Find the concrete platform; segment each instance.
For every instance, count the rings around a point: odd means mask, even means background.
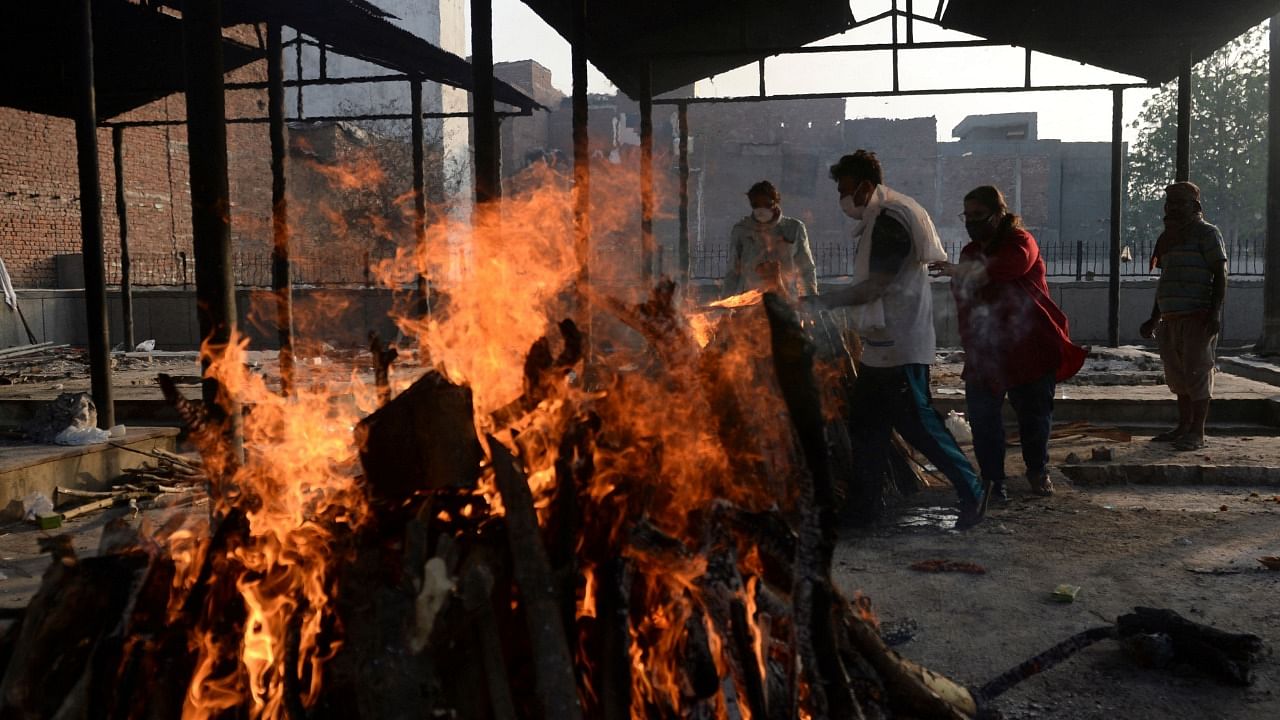
[[[1242,377],[1280,387],[1280,365],[1272,361],[1275,358],[1264,358],[1254,355],[1246,355],[1236,356],[1221,356],[1218,360],[1218,365],[1221,371]]]
[[[20,505],[22,498],[33,492],[41,492],[55,502],[54,491],[57,486],[93,490],[101,489],[125,470],[152,461],[144,455],[110,444],[103,443],[85,446],[68,446],[29,444],[0,446],[0,519],[19,519],[12,508]],[[174,452],[179,431],[175,428],[153,427],[130,427],[123,439],[113,440],[115,444],[143,451],[159,448]]]

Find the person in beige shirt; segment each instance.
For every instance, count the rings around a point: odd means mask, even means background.
[[[752,212],[736,223],[731,232],[729,267],[722,286],[722,296],[732,296],[752,289],[767,290],[783,290],[793,297],[817,294],[818,289],[816,270],[805,227],[800,220],[782,214],[780,194],[770,181],[762,181],[753,185],[746,193]]]

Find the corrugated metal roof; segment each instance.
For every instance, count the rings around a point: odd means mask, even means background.
[[[108,119],[184,89],[181,20],[123,0],[98,0],[93,3],[96,97],[99,118]],[[73,117],[75,113],[76,62],[78,58],[75,4],[69,0],[12,1],[0,3],[0,64],[6,68],[4,81],[0,85],[0,105],[54,116]],[[263,57],[259,50],[228,41],[223,46],[224,65],[229,72]]]
[[[789,3],[772,0],[653,0],[649,2],[618,2],[614,0],[586,0],[588,36],[586,47],[587,58],[626,94],[639,98],[646,69],[651,67],[653,92],[660,94],[788,49],[793,49],[846,30],[851,22],[848,0],[816,0]],[[1231,0],[1217,3],[1194,0],[950,0],[942,20],[943,26],[997,42],[1020,46],[1159,82],[1175,77],[1182,58],[1188,50],[1196,61],[1201,60],[1235,37],[1280,10],[1280,0]],[[572,36],[570,8],[580,0],[523,0],[567,40]]]
[[[1279,0],[1231,0],[1219,3],[1200,0],[1005,0],[951,0],[942,19],[942,26],[999,42],[1014,44],[1052,55],[1139,77],[1151,82],[1163,82],[1176,77],[1182,60],[1188,52],[1197,63],[1251,27],[1280,12]]]
[[[227,26],[274,21],[324,42],[339,53],[366,60],[392,71],[468,90],[474,85],[470,63],[390,23],[390,15],[365,0],[223,0],[223,23]],[[145,4],[123,0],[93,0],[97,113],[102,120],[114,117],[185,89],[181,20],[149,6],[181,7],[181,0],[150,0]],[[75,4],[70,0],[7,0],[0,2],[0,63],[7,68],[4,82],[0,84],[0,105],[56,116],[74,117],[75,109],[76,56]],[[224,69],[231,71],[264,57],[259,49],[228,41],[223,46]],[[495,81],[495,100],[523,109],[541,108],[534,100],[503,81]]]
[[[797,47],[847,30],[853,21],[847,0],[808,0],[792,3],[769,0],[651,0],[644,2],[619,2],[615,0],[587,0],[587,58],[619,88],[633,99],[642,96],[646,72],[650,75],[653,95],[661,94],[775,54],[778,48]],[[572,39],[572,6],[577,0],[524,0],[526,4],[566,39]]]
[[[366,0],[223,0],[223,23],[228,26],[245,23],[274,22],[297,30],[324,43],[340,54],[368,61],[388,69],[467,90],[473,88],[473,71],[470,63],[393,24],[387,19],[394,17]],[[533,99],[506,83],[495,79],[495,99],[499,102],[527,110],[541,107]],[[181,6],[181,0],[157,0],[171,6]]]

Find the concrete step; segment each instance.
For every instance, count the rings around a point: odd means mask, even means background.
[[[1280,365],[1252,355],[1242,355],[1240,356],[1219,356],[1218,361],[1218,366],[1221,371],[1271,385],[1280,386]]]
[[[1054,399],[1054,422],[1086,421],[1098,425],[1110,425],[1123,427],[1162,424],[1175,424],[1178,418],[1176,399],[1171,395],[1166,399],[1143,399],[1127,398],[1118,393],[1115,398]],[[1222,398],[1212,400],[1210,416],[1213,423],[1219,425],[1257,425],[1280,427],[1280,399],[1260,398]],[[949,394],[933,395],[933,406],[945,415],[950,411],[965,412],[964,394]],[[1012,422],[1016,419],[1010,406],[1006,402],[1005,409],[1006,422]]]
[[[1280,467],[1251,465],[1200,464],[1180,463],[1130,464],[1113,463],[1083,464],[1061,464],[1054,466],[1074,484],[1082,486],[1117,485],[1204,485],[1280,487]]]
[[[56,487],[92,490],[101,490],[124,471],[154,460],[125,448],[142,451],[159,448],[174,452],[179,431],[175,428],[159,427],[130,427],[124,438],[112,440],[112,444],[103,443],[85,446],[66,446],[33,444],[0,446],[0,519],[11,520],[21,519],[21,499],[33,492],[40,492],[54,502]]]

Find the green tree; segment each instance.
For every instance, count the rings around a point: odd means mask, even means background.
[[[1229,255],[1236,258],[1252,247],[1260,267],[1265,226],[1268,83],[1268,22],[1262,22],[1193,67],[1193,78],[1190,180],[1201,187],[1205,219],[1221,228]],[[1132,126],[1141,130],[1128,155],[1126,230],[1129,243],[1137,249],[1134,260],[1145,267],[1152,247],[1162,228],[1164,188],[1175,179],[1177,80],[1164,84],[1144,105],[1140,117]]]

